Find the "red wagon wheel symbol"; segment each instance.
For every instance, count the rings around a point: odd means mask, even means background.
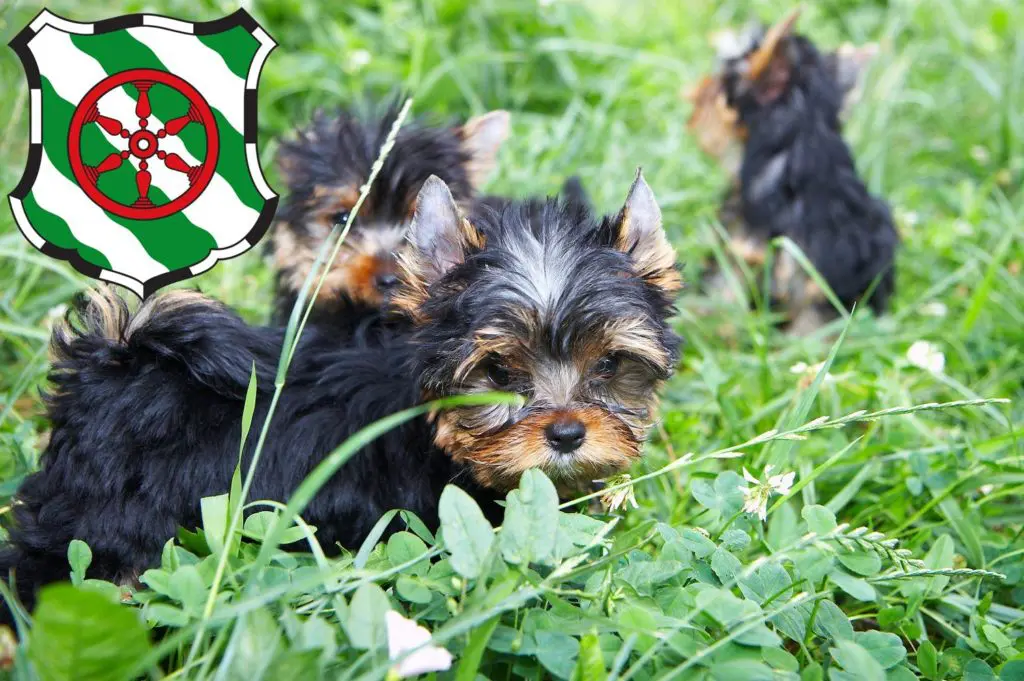
[[[202,95],[186,81],[175,75],[154,69],[131,69],[109,76],[94,86],[79,103],[72,117],[69,134],[69,160],[75,179],[91,200],[110,213],[129,219],[152,220],[175,214],[193,203],[207,187],[215,172],[219,149],[218,131],[213,113]],[[99,175],[118,168],[131,157],[138,159],[135,180],[138,197],[132,204],[119,203],[102,192],[98,186]],[[86,165],[81,156],[81,139],[84,126],[96,123],[110,136],[118,136],[127,140],[128,149],[110,154],[95,165]],[[189,185],[186,190],[166,203],[156,205],[148,197],[152,176],[148,169],[153,155],[169,169],[185,174]],[[156,84],[174,89],[188,100],[188,110],[165,123],[163,128],[154,132],[148,128],[152,113],[149,91]],[[134,130],[125,127],[122,122],[101,112],[97,103],[106,93],[129,83],[140,93],[134,110],[139,124]],[[198,165],[191,166],[179,155],[160,148],[161,140],[178,134],[191,123],[204,128],[206,148],[205,157]]]

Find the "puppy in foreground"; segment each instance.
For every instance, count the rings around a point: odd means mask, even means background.
[[[632,464],[639,456],[656,407],[659,387],[675,368],[680,340],[668,323],[681,282],[653,193],[639,173],[619,214],[596,220],[579,201],[506,202],[466,218],[446,183],[432,176],[420,191],[392,305],[409,319],[409,332],[359,334],[342,343],[329,329],[314,326],[303,336],[271,425],[250,498],[285,500],[319,461],[357,430],[385,416],[433,398],[496,391],[518,392],[524,404],[462,407],[411,422],[377,439],[354,457],[322,489],[304,513],[326,551],[359,545],[383,512],[393,508],[411,509],[429,525],[437,526],[437,502],[444,485],[453,482],[470,492],[495,522],[503,511],[496,503],[531,466],[543,469],[566,496]],[[132,315],[119,298],[103,290],[84,303],[52,337],[54,361],[47,400],[53,433],[39,471],[27,478],[17,495],[10,543],[0,559],[0,574],[15,573],[19,596],[30,607],[39,586],[68,577],[67,548],[72,538],[87,541],[95,557],[87,576],[128,583],[159,562],[162,545],[178,528],[200,525],[200,498],[227,491],[236,461],[244,400],[252,362],[256,363],[259,390],[255,423],[262,423],[269,402],[282,331],[250,327],[224,306],[194,293],[173,292],[148,300]]]
[[[458,205],[468,210],[480,187],[496,165],[498,151],[509,134],[509,113],[495,110],[451,127],[430,126],[419,120],[404,125],[352,227],[314,305],[311,321],[347,334],[367,320],[377,316],[398,284],[398,254],[405,244],[405,234],[416,207],[416,197],[425,180],[433,174],[448,184]],[[272,323],[285,325],[299,292],[333,226],[347,221],[381,148],[398,116],[399,108],[393,105],[382,116],[362,115],[346,109],[333,116],[318,112],[307,129],[300,130],[294,140],[282,142],[277,159],[279,169],[289,192],[278,215],[269,245],[277,275]]]
[[[784,235],[797,244],[848,310],[875,286],[867,302],[876,313],[884,312],[895,287],[894,257],[899,240],[886,202],[870,194],[858,174],[849,148],[842,137],[841,113],[856,98],[858,75],[874,49],[845,46],[834,53],[822,54],[806,37],[792,33],[798,13],[794,12],[763,35],[755,34],[730,46],[719,72],[704,79],[691,95],[695,110],[688,124],[703,150],[717,158],[733,176],[733,184],[721,209],[721,221],[729,235],[728,252],[733,261],[745,263],[760,285],[769,241]],[[778,250],[775,255],[766,299],[784,314],[788,332],[805,336],[839,315],[826,296],[788,251]],[[714,265],[702,283],[705,289],[734,297],[728,277]],[[742,272],[734,266],[735,279],[744,280]]]

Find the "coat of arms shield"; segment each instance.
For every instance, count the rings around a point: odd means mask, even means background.
[[[22,62],[29,82],[31,115],[29,155],[25,174],[10,196],[11,208],[21,232],[42,253],[67,261],[85,275],[125,286],[144,298],[162,286],[196,275],[253,247],[265,233],[276,209],[277,197],[262,175],[256,148],[257,120],[256,90],[262,66],[276,44],[244,9],[212,22],[187,22],[150,14],[127,15],[93,23],[72,22],[44,10],[10,43]]]

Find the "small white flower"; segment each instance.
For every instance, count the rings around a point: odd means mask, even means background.
[[[628,504],[634,508],[638,508],[638,504],[636,500],[632,483],[632,477],[628,474],[621,474],[604,480],[594,482],[602,482],[608,487],[613,487],[622,484],[628,485],[618,489],[610,490],[601,495],[599,499],[601,503],[609,512],[613,512]]]
[[[928,303],[927,303],[921,307],[921,313],[927,316],[942,318],[946,316],[948,312],[948,308],[944,303],[937,301],[933,301]]]
[[[983,146],[979,145],[976,145],[971,148],[970,153],[971,157],[980,164],[984,165],[988,163],[990,159],[989,151]]]
[[[370,62],[372,57],[369,51],[362,49],[358,49],[349,53],[347,61],[348,70],[353,71],[357,71],[368,65]]]
[[[793,365],[789,368],[790,373],[801,376],[798,383],[801,388],[805,388],[812,384],[818,374],[824,366],[824,361],[811,366],[801,361]],[[826,372],[822,380],[822,385],[829,385],[835,383],[835,378],[830,372]]]
[[[791,492],[795,479],[795,472],[771,476],[772,466],[768,464],[763,472],[767,482],[763,483],[752,475],[744,466],[743,471],[743,479],[751,485],[737,487],[744,495],[744,502],[743,511],[749,513],[756,514],[763,523],[767,517],[767,505],[770,498],[773,494],[783,496]]]
[[[987,496],[993,492],[996,486],[992,484],[987,484],[979,487],[979,490],[982,494]]]
[[[975,233],[975,229],[973,225],[966,220],[960,219],[953,220],[952,226],[955,233],[962,236],[970,236]]]
[[[933,344],[927,341],[920,340],[913,343],[907,351],[907,359],[912,365],[938,375],[944,371],[945,361],[944,354]]]
[[[431,672],[449,670],[452,664],[452,655],[442,647],[427,645],[431,639],[431,634],[427,629],[404,617],[396,611],[391,610],[385,613],[389,659],[396,663],[391,669],[390,678],[407,678]],[[400,657],[409,651],[414,651],[399,661]]]
[[[909,227],[915,226],[919,221],[919,216],[917,212],[897,209],[897,218],[899,222]]]

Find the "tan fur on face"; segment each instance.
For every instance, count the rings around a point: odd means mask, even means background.
[[[497,434],[489,435],[475,435],[459,429],[457,411],[446,412],[439,416],[435,442],[449,453],[455,461],[466,464],[477,483],[501,491],[508,491],[516,486],[522,473],[531,468],[541,468],[555,483],[564,496],[580,490],[592,480],[603,478],[627,468],[640,454],[640,439],[626,423],[598,408],[585,407],[578,409],[552,410],[531,415]],[[566,455],[552,451],[546,442],[545,428],[555,421],[566,417],[575,418],[584,424],[586,433],[583,445],[573,453]]]
[[[375,227],[371,225],[362,229],[353,229],[347,237],[325,278],[318,297],[320,302],[344,296],[353,301],[377,307],[385,302],[385,296],[375,284],[379,275],[397,273],[397,254],[405,245],[403,227]],[[280,225],[274,236],[274,254],[276,267],[285,274],[282,284],[294,292],[300,290],[315,264],[318,252],[331,228],[325,228],[324,237],[319,239],[299,237],[286,223]]]

